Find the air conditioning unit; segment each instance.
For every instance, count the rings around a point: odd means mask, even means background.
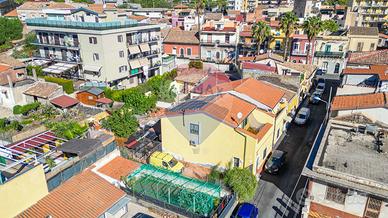
[[[197,142],[193,140],[191,140],[189,141],[190,145],[196,146],[197,144]]]

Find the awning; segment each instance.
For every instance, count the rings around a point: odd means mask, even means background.
[[[48,73],[58,74],[63,73],[76,67],[78,65],[73,64],[61,63],[57,63],[55,64],[43,69],[43,72]]]
[[[154,45],[151,45],[151,50],[157,50],[158,46],[156,44],[152,44]]]
[[[143,58],[139,60],[141,66],[148,66],[149,64],[149,62],[147,58]]]
[[[97,72],[99,72],[101,68],[101,66],[84,65],[83,67],[84,71]]]
[[[133,61],[129,61],[129,62],[131,69],[141,68],[140,67],[142,66],[139,61],[140,60],[131,60]]]
[[[133,46],[129,46],[128,49],[130,54],[136,54],[140,53],[140,51],[139,46],[135,45],[131,45]]]
[[[146,52],[150,51],[150,48],[148,44],[142,44],[141,43],[140,48],[142,52]]]

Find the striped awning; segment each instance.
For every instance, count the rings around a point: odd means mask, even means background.
[[[140,51],[139,46],[135,45],[131,45],[133,46],[128,46],[129,53],[132,54],[136,54],[140,53]]]
[[[129,62],[131,69],[141,68],[140,67],[142,66],[140,62],[138,61],[140,60],[131,60],[133,61],[129,61]]]
[[[150,46],[147,44],[141,44],[140,46],[141,52],[146,52],[150,51]]]
[[[149,62],[147,58],[141,58],[139,61],[142,67],[143,66],[148,66],[149,64]]]

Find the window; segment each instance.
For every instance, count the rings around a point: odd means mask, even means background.
[[[122,58],[124,57],[124,51],[119,51],[119,57]]]
[[[162,161],[162,163],[163,167],[168,168],[168,164],[164,161]]]
[[[338,63],[336,63],[334,71],[335,74],[338,74],[340,70],[340,64]]]
[[[184,54],[184,48],[180,48],[180,56],[182,56],[183,58]]]
[[[221,52],[216,52],[216,59],[220,59],[220,55],[221,57],[220,53]]]
[[[8,97],[8,93],[5,89],[5,91],[3,91],[3,93],[6,99],[10,98]]]
[[[190,123],[190,134],[199,135],[199,125],[197,124]]]
[[[347,189],[341,188],[336,187],[328,185],[326,191],[325,199],[331,201],[335,202],[339,204],[344,204],[345,202],[346,195],[347,193]]]
[[[248,119],[247,118],[243,120],[242,124],[242,128],[244,128],[248,123]]]
[[[299,51],[299,43],[297,42],[293,44],[293,50],[295,51]]]
[[[121,66],[119,68],[119,73],[124,72],[128,71],[127,70],[127,66],[125,65]]]
[[[325,52],[331,52],[331,45],[326,45],[325,48]]]
[[[342,52],[343,50],[343,45],[340,45],[339,47],[339,51]]]
[[[118,35],[117,38],[118,42],[122,42],[123,40],[123,36],[122,35]]]
[[[281,42],[278,40],[276,40],[275,43],[275,50],[280,50],[281,46]]]
[[[188,56],[192,55],[191,53],[191,51],[192,53],[191,48],[187,48],[187,54]]]
[[[267,149],[266,147],[263,151],[263,159],[265,159],[267,154]]]
[[[93,100],[93,96],[88,96],[88,100]]]
[[[361,42],[358,42],[357,47],[357,51],[360,52],[363,50],[363,44],[365,43]]]
[[[97,38],[95,37],[89,37],[89,43],[92,44],[97,44]]]
[[[379,217],[382,204],[382,201],[377,199],[375,199],[371,197],[369,197],[367,203],[364,214],[364,217],[369,218],[377,218]]]
[[[234,157],[233,160],[233,166],[235,167],[239,167],[240,165],[240,159],[236,157]]]
[[[225,35],[225,42],[228,43],[230,42],[230,35]]]
[[[327,70],[328,66],[328,62],[323,62],[322,68],[325,70]]]
[[[370,51],[374,51],[375,49],[375,43],[371,43],[370,47]]]
[[[99,59],[99,54],[97,53],[93,53],[93,61],[98,61]]]

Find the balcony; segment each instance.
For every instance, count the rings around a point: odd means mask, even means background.
[[[148,39],[141,39],[133,40],[129,39],[127,42],[128,45],[137,45],[145,43],[153,43],[158,42],[160,38],[158,37],[160,36],[153,36],[155,37],[151,37]]]
[[[131,60],[143,58],[148,58],[156,56],[160,53],[159,49],[157,50],[152,50],[148,52],[144,52],[136,54],[128,55],[128,59]]]
[[[343,58],[344,54],[344,52],[332,52],[320,51],[316,51],[315,53],[315,57],[321,57],[336,58]]]
[[[222,46],[235,46],[234,42],[228,41],[230,42],[222,42],[219,40],[207,40],[201,39],[201,45],[212,45],[219,46],[217,45]]]
[[[31,44],[39,46],[52,47],[61,48],[71,50],[79,50],[79,42],[77,41],[65,43],[66,42],[56,41],[52,42],[48,41],[44,41],[40,42],[39,40],[35,40],[35,41],[31,43]]]
[[[307,52],[305,51],[296,50],[292,50],[291,55],[298,56],[307,56]]]

